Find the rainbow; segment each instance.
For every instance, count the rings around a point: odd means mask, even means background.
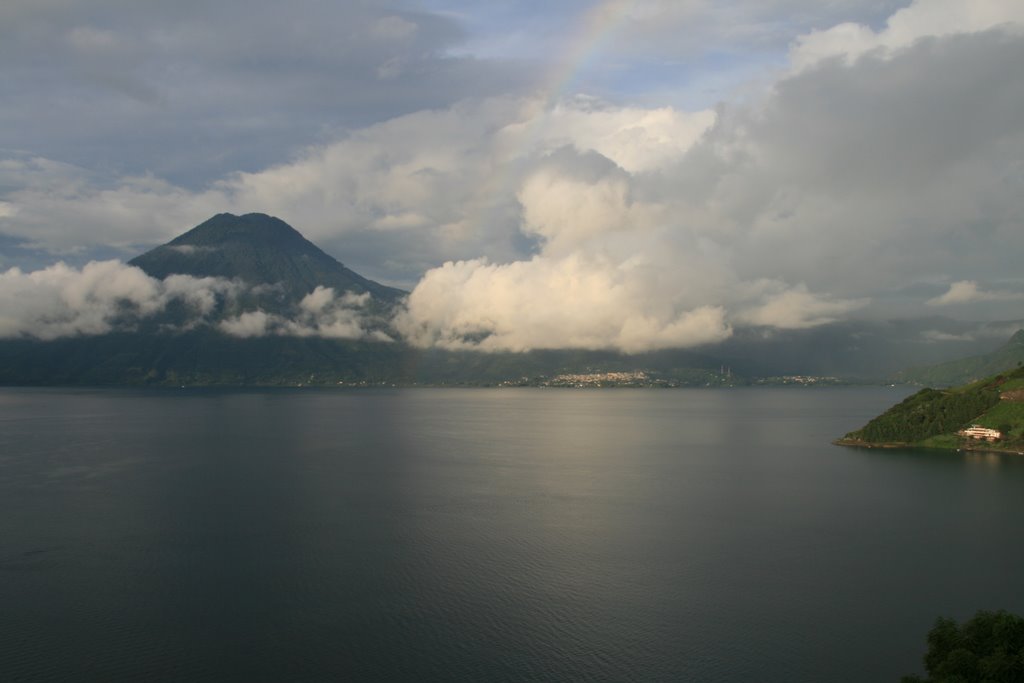
[[[567,43],[567,48],[546,79],[544,88],[546,108],[550,108],[571,91],[579,76],[592,62],[594,58],[611,40],[627,19],[630,10],[638,0],[605,0],[584,14],[576,33]]]
[[[550,112],[565,98],[572,95],[580,76],[624,24],[638,0],[604,0],[583,14],[577,25],[577,29],[565,42],[564,50],[545,77],[537,97],[538,109],[524,124],[523,147],[526,153],[506,163],[506,168],[498,170],[483,183],[463,222],[464,229],[484,231],[487,225],[501,221],[508,206],[507,198],[515,196],[516,184],[522,177],[526,165],[532,157],[532,152],[543,138]],[[492,152],[494,157],[501,157],[496,147],[501,143],[495,135]]]
[[[637,0],[604,0],[583,14],[576,25],[576,29],[565,42],[563,51],[542,81],[537,100],[538,109],[527,119],[521,139],[524,154],[515,158],[488,180],[479,190],[478,199],[466,218],[467,227],[476,231],[484,231],[487,225],[500,222],[508,208],[507,198],[515,196],[517,185],[533,152],[544,138],[549,113],[558,106],[559,102],[572,94],[580,76],[624,24]],[[493,153],[501,157],[496,148],[500,141],[495,139]]]

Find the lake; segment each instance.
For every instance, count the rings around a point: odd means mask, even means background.
[[[893,681],[920,670],[927,632],[938,615],[965,619],[984,607],[1024,613],[1024,543],[1024,456],[844,449],[829,443],[909,393],[897,387],[675,390],[443,389],[349,390],[98,390],[0,389],[0,679],[7,681],[94,680],[288,681],[309,680],[639,681]]]

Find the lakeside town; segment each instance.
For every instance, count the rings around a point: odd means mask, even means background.
[[[752,380],[736,376],[726,367],[719,372],[709,371],[690,371],[684,374],[667,374],[646,370],[564,373],[551,376],[527,377],[500,382],[499,387],[514,387],[609,388],[660,388],[762,386],[778,386],[782,385],[807,386],[841,385],[849,383],[837,377],[828,376],[790,375],[756,378]]]

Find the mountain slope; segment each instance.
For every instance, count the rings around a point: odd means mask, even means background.
[[[912,368],[899,373],[897,379],[905,382],[921,384],[929,386],[951,386],[972,381],[1017,367],[1024,364],[1024,329],[1017,332],[1002,346],[993,352],[923,367]]]
[[[989,351],[992,343],[973,339],[969,334],[979,324],[933,316],[926,318],[878,320],[843,320],[806,329],[782,330],[764,327],[737,327],[730,338],[707,350],[738,372],[750,376],[795,375],[802,374],[835,376],[890,383],[894,374],[912,365],[928,365]],[[933,339],[930,335],[935,332],[945,335],[941,340]],[[999,367],[986,374],[993,374],[1004,367]]]
[[[349,291],[359,294],[368,292],[377,300],[392,303],[405,296],[405,292],[364,278],[321,250],[284,221],[264,214],[253,213],[240,216],[222,212],[178,237],[131,260],[129,264],[139,267],[149,275],[161,279],[175,273],[203,277],[237,278],[252,284],[280,285],[293,297],[306,295],[318,286],[333,287],[338,293]]]

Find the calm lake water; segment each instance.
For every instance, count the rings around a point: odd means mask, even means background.
[[[894,681],[920,669],[927,631],[938,614],[964,619],[982,608],[1024,612],[1024,457],[842,449],[828,443],[903,397],[906,389],[876,388],[687,390],[522,390],[264,391],[0,390],[0,679],[7,681],[92,680],[298,681],[303,680],[647,681]]]

